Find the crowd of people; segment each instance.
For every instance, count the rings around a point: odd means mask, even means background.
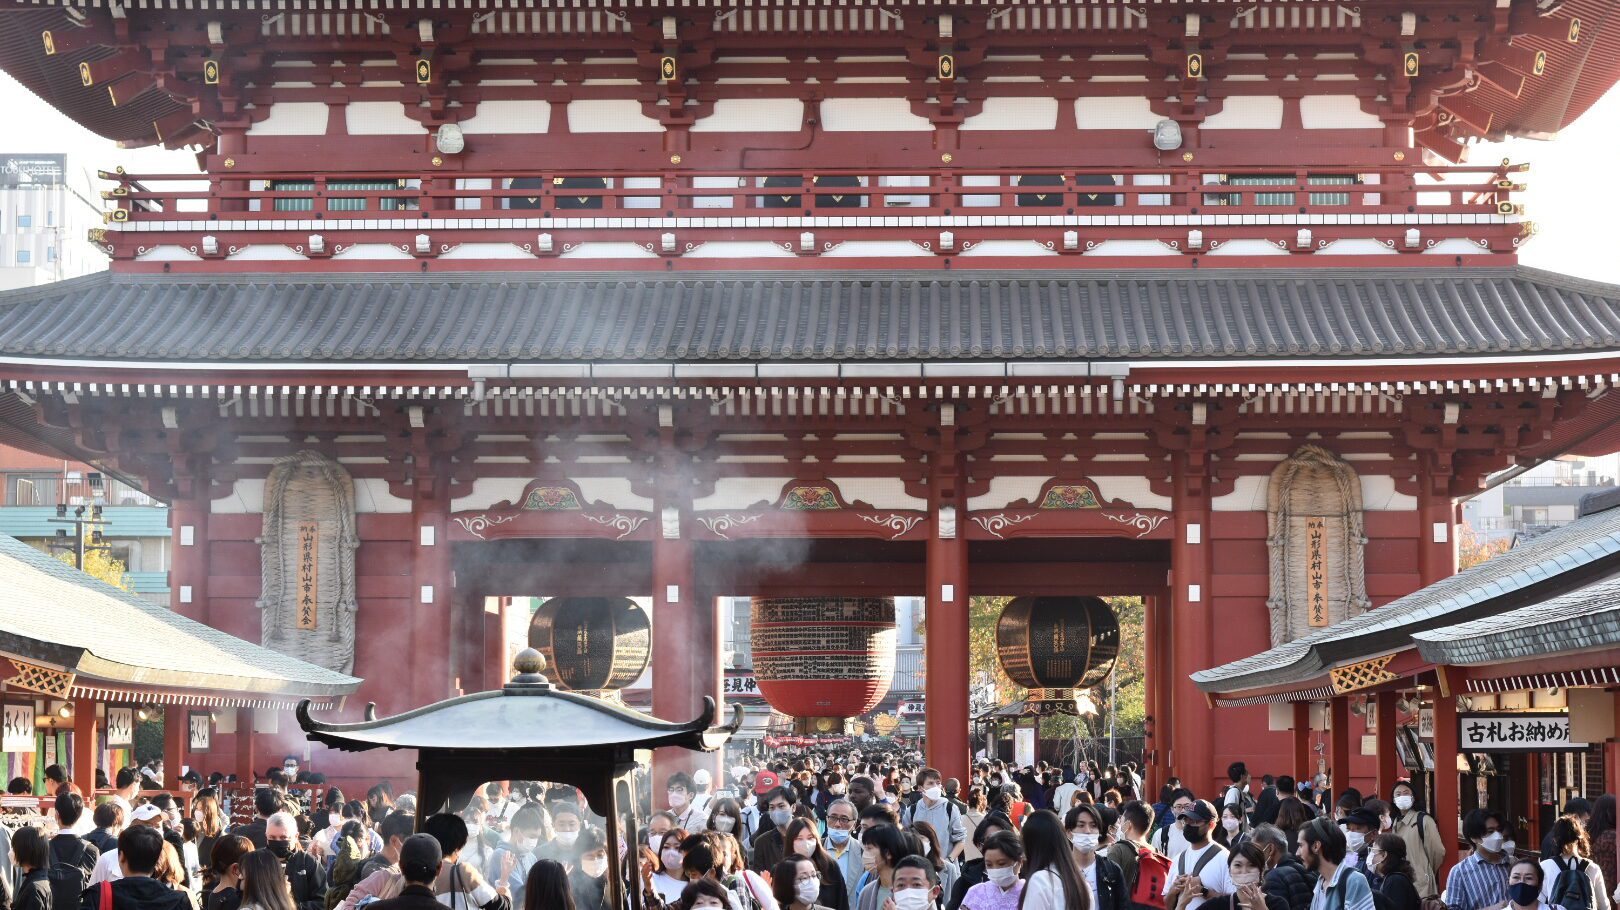
[[[635,891],[648,910],[1510,910],[1614,910],[1616,798],[1571,799],[1537,849],[1521,849],[1503,813],[1477,808],[1461,818],[1460,832],[1473,849],[1444,875],[1448,847],[1415,782],[1400,780],[1384,798],[1285,777],[1252,779],[1242,762],[1229,768],[1230,783],[1202,798],[1173,779],[1148,801],[1135,766],[1017,767],[980,758],[966,781],[945,778],[915,753],[804,752],[736,765],[720,789],[707,771],[671,774],[638,811],[646,821],[634,843],[610,842],[604,822],[573,787],[530,782],[490,782],[459,812],[429,815],[419,827],[412,797],[379,784],[358,800],[286,768],[252,791],[252,820],[231,826],[227,791],[204,784],[183,811],[168,792],[142,793],[152,775],[120,770],[111,792],[92,807],[55,767],[45,775],[55,794],[48,824],[0,828],[0,910],[611,910],[614,890]],[[610,888],[610,850],[622,860],[623,889]]]

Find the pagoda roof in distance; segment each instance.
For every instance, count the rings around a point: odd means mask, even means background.
[[[58,559],[11,537],[0,536],[0,641],[0,654],[75,674],[75,687],[155,687],[207,694],[278,696],[286,702],[298,697],[329,699],[354,693],[362,680],[307,663],[214,629],[80,571]]]
[[[405,749],[442,753],[509,753],[523,751],[543,752],[598,749],[628,750],[675,746],[704,751],[719,748],[741,724],[742,709],[736,705],[731,724],[715,728],[716,704],[707,696],[698,717],[686,723],[670,723],[605,700],[554,688],[541,673],[545,663],[537,651],[526,649],[513,662],[518,675],[502,689],[480,692],[445,700],[393,716],[344,724],[324,723],[310,718],[306,704],[298,707],[299,724],[311,740],[345,751],[367,751],[378,748]]]
[[[1620,352],[1620,287],[1522,267],[1468,269],[1441,268],[984,271],[609,273],[307,273],[172,275],[108,272],[0,294],[0,363],[177,368],[281,365],[333,369],[365,365],[796,363],[1083,360],[1178,363],[1212,361],[1257,364],[1283,359],[1345,363],[1398,359],[1521,357],[1547,358]]]

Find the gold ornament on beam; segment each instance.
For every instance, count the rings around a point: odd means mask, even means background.
[[[1534,59],[1532,71],[1534,76],[1541,76],[1545,74],[1547,66],[1547,54],[1545,50],[1536,52]]]
[[[937,66],[938,78],[942,81],[950,81],[955,79],[955,66],[954,55],[950,54],[940,54]]]
[[[1204,73],[1204,61],[1201,53],[1191,53],[1187,55],[1186,66],[1186,78],[1190,80],[1197,80],[1202,78]]]
[[[1566,41],[1571,44],[1579,43],[1581,34],[1581,21],[1577,16],[1570,20]]]
[[[204,84],[211,85],[218,85],[220,81],[221,70],[220,65],[217,60],[208,60],[204,62],[203,69]]]
[[[1420,75],[1421,69],[1420,56],[1418,52],[1405,52],[1403,59],[1403,67],[1404,75],[1409,78],[1414,78]]]
[[[426,58],[416,60],[415,69],[416,80],[418,84],[429,84],[432,80],[432,67],[431,60]]]
[[[662,83],[669,83],[677,81],[678,71],[676,59],[672,56],[665,56],[661,58],[659,72],[659,81]]]
[[[51,30],[44,30],[41,34],[45,55],[50,56],[55,55],[56,51],[54,43],[54,38]]]
[[[81,62],[78,67],[82,85],[86,87],[94,86],[94,77],[88,62]]]

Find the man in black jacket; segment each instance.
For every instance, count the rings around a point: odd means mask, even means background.
[[[296,820],[289,813],[277,812],[265,820],[266,849],[282,861],[297,910],[324,910],[327,885],[325,880],[323,864],[300,847]]]
[[[1282,830],[1270,824],[1261,824],[1253,829],[1249,840],[1266,854],[1266,871],[1262,888],[1268,899],[1275,898],[1286,903],[1290,910],[1310,910],[1317,877],[1306,868],[1296,855],[1288,850],[1287,837]]]
[[[100,910],[103,889],[110,890],[112,908],[119,910],[192,910],[190,894],[183,890],[173,890],[151,877],[162,854],[165,842],[160,832],[155,828],[137,824],[127,829],[120,835],[117,850],[122,878],[84,891],[80,906],[81,910]]]
[[[50,860],[47,870],[52,881],[53,904],[72,906],[89,882],[100,855],[98,848],[72,833],[71,829],[81,820],[84,807],[82,796],[61,788],[56,794],[55,809],[61,832],[50,840]],[[72,872],[76,869],[80,873],[76,878]]]
[[[124,813],[120,804],[110,800],[96,807],[92,816],[96,827],[84,838],[102,853],[116,849],[118,834],[124,826]]]
[[[444,859],[438,840],[427,834],[417,834],[409,837],[401,844],[399,867],[406,884],[398,897],[377,901],[372,906],[373,910],[442,910],[443,905],[438,902],[434,892],[434,885]]]
[[[268,818],[281,810],[281,796],[273,787],[260,787],[255,790],[254,800],[257,816],[252,822],[237,826],[229,831],[230,834],[244,837],[254,844],[255,849],[266,849],[266,826]]]

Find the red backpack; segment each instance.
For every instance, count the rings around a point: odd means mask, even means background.
[[[1140,847],[1137,852],[1138,856],[1136,881],[1129,900],[1133,905],[1163,909],[1166,905],[1164,891],[1172,865],[1170,858],[1147,847]]]

